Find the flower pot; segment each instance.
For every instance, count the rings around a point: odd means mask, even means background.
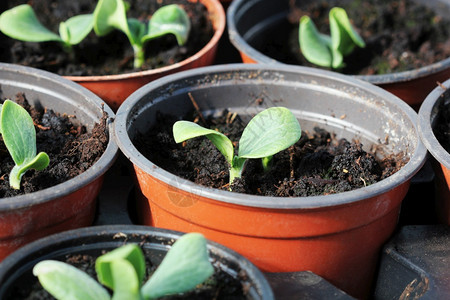
[[[417,116],[411,108],[394,96],[370,84],[335,73],[309,68],[278,65],[254,65],[230,64],[230,65],[207,67],[171,75],[149,84],[132,94],[119,109],[115,124],[116,137],[120,148],[134,165],[144,206],[139,209],[142,223],[177,230],[202,232],[210,239],[221,243],[244,255],[264,271],[279,272],[310,270],[352,295],[362,297],[368,294],[380,247],[390,236],[396,225],[401,201],[408,189],[409,180],[423,164],[426,152],[417,135],[415,121]],[[132,143],[136,135],[155,125],[157,112],[182,117],[193,110],[188,91],[196,101],[201,110],[208,114],[227,108],[232,112],[239,111],[251,115],[267,106],[281,105],[290,109],[300,121],[303,130],[311,130],[318,125],[350,140],[358,139],[367,147],[379,140],[389,140],[388,148],[395,152],[403,151],[411,159],[404,167],[392,176],[375,184],[349,192],[323,196],[287,198],[255,196],[208,188],[198,185],[169,173],[144,157]],[[259,97],[264,101],[251,101]]]
[[[68,254],[86,254],[95,257],[101,255],[103,250],[109,251],[128,243],[138,243],[147,255],[146,259],[153,264],[159,264],[170,247],[183,233],[178,232],[142,226],[128,225],[111,225],[109,226],[97,226],[59,233],[37,241],[20,249],[3,261],[0,266],[0,298],[7,299],[8,294],[13,290],[15,283],[22,289],[30,289],[33,283],[37,282],[37,278],[32,275],[32,268],[37,262],[46,259],[64,260]],[[224,273],[233,279],[240,281],[243,289],[247,288],[247,299],[274,299],[272,291],[263,274],[245,258],[233,251],[213,242],[208,241],[208,248],[216,273]],[[26,287],[20,287],[20,282],[26,282]]]
[[[18,248],[34,240],[53,233],[74,228],[89,226],[94,221],[97,195],[101,187],[103,175],[113,163],[118,152],[118,149],[113,137],[111,123],[110,127],[108,147],[98,161],[83,173],[67,181],[36,192],[7,198],[0,199],[0,261]],[[17,93],[23,92],[26,96],[30,105],[37,105],[50,108],[61,114],[76,115],[76,122],[85,125],[88,131],[102,118],[103,110],[113,119],[114,113],[97,96],[75,83],[51,73],[31,68],[8,64],[0,64],[0,81],[1,97],[14,99]]]
[[[210,21],[215,32],[211,39],[203,48],[193,55],[177,63],[159,68],[127,73],[108,75],[77,76],[73,75],[63,74],[66,78],[80,84],[93,92],[101,98],[115,111],[126,98],[128,96],[137,89],[147,83],[158,78],[183,70],[204,66],[211,65],[214,61],[217,49],[218,43],[224,31],[226,19],[224,10],[219,0],[194,0],[193,2],[199,2],[203,4],[209,13]],[[100,52],[99,56],[104,54]],[[117,34],[123,34],[118,32]]]
[[[433,160],[434,166],[436,191],[435,189],[436,209],[437,217],[440,222],[450,225],[450,154],[439,141],[436,136],[436,128],[439,118],[439,112],[442,111],[442,106],[450,101],[449,91],[450,87],[450,80],[446,80],[443,84],[438,86],[428,95],[420,108],[419,113],[418,125],[420,137],[428,150],[434,158]]]
[[[227,25],[231,43],[240,51],[243,62],[248,63],[283,63],[262,52],[261,47],[269,41],[283,35],[281,32],[286,31],[286,28],[280,29],[281,24],[287,23],[288,16],[290,12],[290,5],[293,1],[286,0],[282,1],[258,0],[254,1],[234,0],[227,11]],[[450,58],[446,58],[432,64],[411,70],[379,75],[361,75],[351,74],[358,78],[379,86],[399,97],[417,110],[425,97],[434,87],[436,81],[445,81],[450,75]],[[450,5],[448,1],[434,0],[436,1],[415,1],[432,8],[440,16],[447,20],[450,9]],[[304,4],[311,3],[305,0]],[[346,1],[337,1],[341,4]]]

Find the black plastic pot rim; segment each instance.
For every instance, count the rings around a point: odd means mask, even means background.
[[[437,139],[433,132],[433,130],[431,122],[436,116],[438,112],[438,105],[441,99],[444,100],[441,96],[446,91],[439,85],[430,92],[430,93],[425,99],[421,106],[419,111],[418,128],[420,137],[425,146],[434,158],[448,169],[450,169],[450,154],[443,147]],[[450,89],[450,79],[441,84],[448,90]]]
[[[69,243],[75,239],[85,239],[98,236],[100,243],[113,242],[115,238],[110,238],[110,235],[121,234],[121,236],[133,236],[138,235],[143,236],[152,235],[157,240],[165,241],[170,239],[174,241],[184,234],[183,232],[141,225],[101,225],[69,230],[64,232],[57,233],[35,241],[30,243],[15,251],[0,263],[0,279],[5,280],[6,272],[12,270],[18,262],[31,254],[35,256],[41,254],[35,250],[40,249],[44,252],[52,249],[55,244],[60,244],[64,245]],[[240,268],[245,269],[249,278],[260,281],[261,285],[254,287],[260,290],[261,299],[274,299],[273,292],[262,272],[246,258],[233,250],[213,241],[208,240],[208,249],[218,254],[225,260],[233,262],[240,266]],[[170,248],[167,246],[161,245],[161,247]],[[61,251],[57,248],[54,252]],[[124,237],[125,241],[128,238]]]
[[[276,209],[318,209],[333,206],[349,204],[385,193],[407,181],[421,168],[425,161],[426,149],[418,137],[417,142],[417,147],[410,157],[410,161],[399,171],[387,178],[372,185],[351,191],[335,194],[321,196],[299,197],[288,198],[284,197],[273,197],[252,195],[237,193],[205,187],[174,175],[160,168],[141,154],[133,144],[127,132],[129,115],[136,103],[150,91],[158,87],[193,76],[203,76],[220,72],[258,71],[269,72],[295,72],[302,75],[312,74],[339,82],[351,83],[361,88],[368,89],[372,91],[403,109],[411,120],[415,123],[417,116],[413,109],[397,97],[374,85],[351,77],[328,71],[299,66],[247,64],[227,64],[199,68],[181,72],[156,80],[142,87],[128,97],[120,107],[116,115],[115,126],[116,141],[124,155],[134,164],[144,171],[157,179],[190,193],[215,200],[242,206]],[[148,103],[139,109],[144,110],[153,103]],[[136,112],[133,117],[140,113]]]
[[[446,69],[450,68],[450,57],[427,66],[412,70],[386,74],[374,75],[349,75],[374,84],[392,84],[402,82],[406,82],[440,72]],[[228,32],[230,41],[238,51],[241,51],[253,59],[258,63],[269,64],[278,64],[291,66],[291,65],[283,63],[267,56],[255,49],[246,42],[237,31],[234,20],[236,16],[238,7],[242,6],[243,3],[250,2],[247,0],[233,0],[227,11],[227,20]]]
[[[7,211],[20,209],[51,201],[74,192],[87,185],[95,180],[105,173],[114,162],[118,154],[118,147],[115,141],[114,128],[112,121],[115,117],[114,113],[108,105],[96,95],[85,88],[71,81],[60,76],[43,70],[12,64],[0,63],[0,69],[5,70],[26,76],[33,76],[37,78],[45,78],[66,89],[74,91],[80,94],[88,101],[92,101],[99,110],[104,110],[109,116],[108,121],[109,139],[107,148],[98,161],[87,170],[81,174],[69,180],[46,189],[27,194],[4,198],[0,198],[0,211]],[[39,91],[41,88],[37,86],[32,89]],[[27,83],[22,84],[29,87]]]

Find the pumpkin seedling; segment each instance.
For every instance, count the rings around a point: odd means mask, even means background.
[[[207,279],[215,272],[208,256],[206,239],[200,233],[188,233],[179,238],[167,253],[163,260],[147,282],[142,285],[145,274],[145,260],[141,248],[135,244],[127,244],[97,258],[95,266],[98,282],[82,271],[66,263],[52,260],[44,260],[35,265],[32,273],[37,276],[42,286],[55,298],[61,300],[94,300],[125,299],[129,300],[154,299],[168,295],[178,294],[192,290]],[[113,292],[112,298],[102,285],[110,288]]]
[[[30,169],[42,170],[48,166],[49,162],[49,156],[44,152],[36,153],[36,133],[33,121],[31,117],[25,109],[16,103],[10,100],[6,100],[0,107],[0,132],[2,135],[4,143],[13,160],[15,165],[10,173],[9,178],[10,186],[15,189],[20,189],[20,185],[21,179],[25,172]]]
[[[329,14],[330,32],[331,36],[320,33],[309,16],[304,16],[300,19],[299,30],[299,42],[302,53],[307,60],[312,63],[317,65],[336,69],[344,67],[344,57],[352,52],[356,46],[365,47],[365,43],[358,33],[354,30],[344,9],[339,7],[335,7],[330,10]]]
[[[61,43],[66,52],[72,52],[72,45],[75,45],[81,42],[89,33],[93,27],[93,14],[88,14],[78,15],[70,18],[64,22],[59,23],[59,35],[46,28],[38,19],[32,7],[27,4],[22,4],[3,12],[0,16],[0,29],[5,35],[18,40],[29,42],[40,42],[55,41]]]
[[[176,144],[189,139],[202,136],[206,136],[215,145],[225,158],[229,165],[229,181],[231,186],[235,178],[240,178],[247,159],[261,158],[265,169],[267,169],[272,156],[277,153],[291,146],[298,141],[301,135],[301,130],[299,122],[289,109],[282,107],[272,107],[261,112],[252,118],[245,128],[240,139],[239,144],[238,155],[235,156],[233,144],[228,137],[217,131],[205,128],[195,123],[187,121],[177,121],[173,126],[173,133]]]
[[[146,24],[135,18],[127,18],[126,13],[128,8],[127,3],[122,0],[100,0],[97,5],[94,12],[94,30],[98,36],[103,36],[115,29],[119,30],[126,34],[134,52],[134,67],[139,68],[143,65],[145,58],[144,46],[147,41],[169,34],[175,35],[178,45],[184,45],[187,41],[191,25],[188,15],[181,6],[174,4],[164,6],[158,9],[152,16],[146,27]]]

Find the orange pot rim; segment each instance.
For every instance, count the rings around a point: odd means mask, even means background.
[[[350,76],[375,84],[388,84],[411,81],[411,80],[428,76],[450,68],[450,57],[445,59],[417,69],[406,71],[377,75],[350,75]],[[233,0],[231,3],[227,11],[227,19],[228,33],[230,38],[230,42],[242,53],[254,60],[258,63],[285,64],[267,56],[257,50],[247,43],[237,29],[235,19],[238,14],[240,17],[238,10],[241,6],[246,5],[247,0]]]
[[[29,207],[33,205],[49,202],[62,197],[68,195],[92,182],[104,174],[114,162],[118,154],[118,147],[115,141],[113,124],[110,121],[108,125],[109,133],[109,141],[106,149],[98,161],[94,163],[91,167],[81,174],[69,180],[51,187],[42,190],[27,194],[4,198],[0,198],[0,211],[9,211]],[[0,63],[0,73],[7,72],[8,78],[6,79],[0,77],[0,86],[13,80],[8,77],[14,76],[20,76],[42,78],[51,83],[62,87],[66,90],[79,95],[88,102],[92,102],[99,111],[104,110],[110,118],[114,118],[115,114],[108,105],[96,95],[85,88],[69,80],[55,74],[43,70],[12,64]],[[28,84],[25,79],[20,85],[27,86]],[[36,86],[34,90],[44,90],[44,88]]]
[[[217,25],[213,36],[207,44],[195,54],[177,63],[159,68],[136,72],[127,73],[110,75],[94,76],[62,76],[68,79],[75,82],[119,81],[125,79],[140,78],[157,74],[169,72],[183,67],[187,65],[203,56],[207,53],[211,51],[211,49],[217,45],[225,29],[226,19],[225,12],[221,3],[217,0],[188,0],[192,2],[197,2],[199,1],[205,5],[210,13],[215,12],[213,16],[215,20],[212,20],[213,25]]]
[[[450,89],[450,78],[441,85],[439,85],[428,94],[420,108],[418,115],[418,128],[420,137],[425,146],[434,158],[447,169],[450,169],[450,154],[441,144],[437,139],[433,131],[434,124],[438,113],[438,108],[440,104],[444,99],[443,95],[445,91]]]
[[[355,202],[385,193],[410,179],[424,164],[426,156],[426,148],[417,137],[417,147],[410,157],[410,161],[396,173],[383,180],[372,185],[351,191],[336,194],[305,197],[275,197],[252,195],[231,192],[202,186],[172,174],[159,167],[142,155],[133,144],[127,132],[131,118],[136,118],[136,111],[132,108],[136,106],[142,110],[149,104],[137,104],[149,91],[172,82],[179,82],[186,78],[209,74],[213,78],[213,73],[226,71],[231,72],[263,70],[267,72],[273,71],[280,72],[297,72],[300,78],[309,74],[322,77],[329,81],[343,82],[350,83],[367,90],[374,90],[389,102],[401,107],[418,131],[415,122],[417,115],[412,108],[395,96],[378,87],[366,82],[347,76],[333,72],[300,66],[248,64],[227,64],[198,68],[169,75],[154,81],[140,88],[127,98],[118,110],[115,122],[115,128],[116,140],[121,150],[130,161],[142,170],[159,180],[190,193],[217,201],[249,207],[280,209],[317,209],[339,205],[350,205]]]

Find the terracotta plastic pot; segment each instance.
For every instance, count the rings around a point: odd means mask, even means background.
[[[115,111],[116,111],[122,102],[133,92],[147,83],[167,75],[184,70],[211,65],[214,61],[217,49],[218,43],[225,29],[226,18],[224,10],[221,3],[217,0],[190,0],[202,3],[208,10],[215,33],[209,42],[198,52],[194,55],[182,61],[169,66],[138,72],[114,75],[96,76],[64,76],[67,78],[85,87],[93,92],[101,98]]]
[[[312,68],[271,65],[230,64],[196,69],[168,76],[151,83],[132,94],[122,105],[117,113],[115,132],[120,149],[133,163],[142,195],[140,203],[141,223],[176,230],[202,232],[210,239],[225,245],[244,255],[264,271],[279,272],[310,270],[354,296],[363,297],[368,295],[380,247],[389,237],[396,226],[401,202],[408,189],[410,179],[424,162],[426,151],[416,132],[416,113],[401,100],[389,93],[368,83],[334,73]],[[144,157],[132,143],[137,132],[145,132],[155,124],[158,111],[182,118],[194,109],[187,93],[191,94],[206,115],[225,109],[251,115],[269,106],[281,105],[290,109],[298,117],[303,130],[312,130],[316,125],[349,140],[358,139],[369,149],[372,144],[388,140],[387,150],[394,152],[404,151],[410,160],[403,168],[390,177],[375,184],[353,191],[333,195],[290,198],[265,197],[235,193],[204,187],[170,174]]]
[[[419,133],[422,140],[428,150],[434,158],[433,162],[434,164],[436,192],[436,210],[439,221],[446,224],[450,225],[450,153],[446,151],[437,139],[433,131],[436,123],[439,112],[439,106],[443,103],[448,103],[450,100],[450,78],[440,86],[437,86],[426,98],[419,110]]]
[[[268,39],[276,33],[274,29],[288,17],[290,0],[275,1],[267,0],[234,0],[227,11],[227,25],[231,43],[238,49],[244,63],[260,63],[280,64],[282,63],[260,52],[257,45],[264,44],[264,41]],[[379,86],[399,97],[417,110],[425,97],[435,86],[436,81],[443,81],[450,77],[450,58],[448,58],[428,66],[413,70],[382,75],[369,75],[365,76],[359,75],[355,77]],[[450,1],[434,0],[432,1],[421,1],[419,2],[432,8],[440,15],[447,18],[450,12]]]
[[[103,179],[103,175],[113,163],[117,155],[118,151],[112,132],[112,124],[110,124],[110,139],[106,150],[97,162],[82,174],[65,182],[43,190],[28,194],[7,198],[0,199],[0,261],[16,249],[32,241],[47,235],[65,230],[87,226],[93,223],[95,215],[96,201]],[[23,92],[31,105],[39,105],[50,108],[56,112],[77,116],[74,121],[85,125],[87,130],[91,130],[96,122],[100,121],[103,113],[102,109],[103,101],[95,95],[79,85],[52,73],[31,68],[9,64],[0,64],[0,83],[1,97],[15,99],[16,93]],[[114,112],[105,104],[104,109],[110,117],[114,119]]]
[[[146,258],[154,264],[159,264],[171,246],[183,233],[144,226],[126,225],[111,225],[109,226],[97,226],[69,231],[53,235],[34,242],[22,248],[11,255],[0,264],[0,299],[7,299],[13,285],[24,281],[30,284],[38,280],[32,274],[32,269],[37,262],[46,259],[64,260],[67,254],[85,254],[96,256],[103,255],[102,251],[109,251],[128,243],[137,243],[149,254]],[[248,299],[260,299],[269,300],[274,299],[273,293],[263,274],[252,264],[246,259],[237,253],[219,244],[208,241],[208,249],[216,272],[224,272],[235,278],[239,278],[243,286],[248,288]]]

